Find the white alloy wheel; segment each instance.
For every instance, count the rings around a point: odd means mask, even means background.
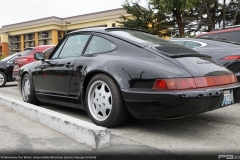
[[[1,73],[0,75],[0,87],[4,82],[5,80],[3,75]]]
[[[30,95],[30,82],[28,78],[29,77],[25,77],[23,80],[22,87],[22,94],[24,101],[29,101]]]
[[[6,86],[5,85],[7,81],[7,78],[5,74],[4,73],[0,71],[0,87]]]
[[[88,94],[88,102],[89,110],[92,116],[98,121],[102,121],[106,120],[109,116],[111,112],[112,108],[112,103],[113,105],[112,99],[112,95],[111,91],[109,87],[106,83],[101,80],[97,80],[90,86]]]

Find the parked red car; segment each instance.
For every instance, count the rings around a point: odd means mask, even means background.
[[[14,63],[13,76],[13,77],[15,80],[18,74],[19,68],[20,68],[25,65],[29,63],[31,63],[37,61],[34,57],[34,54],[38,52],[43,52],[48,49],[51,48],[55,47],[55,45],[41,45],[43,46],[30,47],[25,49],[25,51],[18,55],[18,59],[17,57]]]

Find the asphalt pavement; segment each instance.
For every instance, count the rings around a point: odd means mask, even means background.
[[[28,154],[48,153],[57,154],[77,154],[81,153],[93,155],[112,155],[111,159],[116,159],[124,155],[139,156],[142,158],[157,155],[157,157],[162,156],[167,159],[199,159],[191,156],[211,155],[213,159],[218,159],[220,155],[240,155],[240,103],[224,108],[187,118],[171,120],[138,120],[133,118],[130,122],[123,126],[110,129],[111,133],[111,146],[98,150],[93,149],[83,143],[80,143],[69,137],[53,130],[26,117],[2,107],[0,107],[0,137],[5,137],[0,139],[0,148],[1,154],[19,154],[23,153]],[[86,121],[91,122],[85,111],[49,104],[42,104],[39,106],[52,110]],[[8,83],[6,87],[0,88],[0,95],[22,100],[17,88],[16,83]]]

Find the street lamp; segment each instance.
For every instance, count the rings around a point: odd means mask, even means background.
[[[66,28],[65,31],[65,35],[67,35],[67,25],[72,23],[67,21],[65,23]]]

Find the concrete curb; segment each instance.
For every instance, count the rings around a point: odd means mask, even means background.
[[[0,105],[15,111],[29,118],[34,120],[55,130],[71,137],[78,141],[86,144],[92,147],[97,149],[105,147],[108,147],[110,144],[110,132],[107,128],[101,127],[91,123],[74,118],[60,113],[56,112],[27,103],[21,101],[6,97],[0,95]]]

